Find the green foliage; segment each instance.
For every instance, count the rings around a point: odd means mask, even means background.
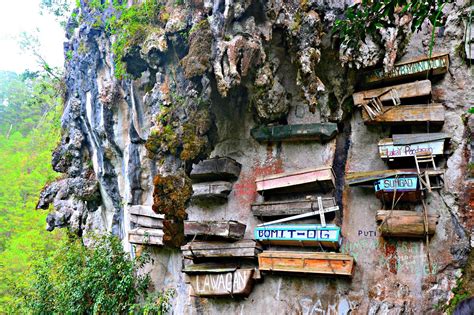
[[[117,237],[110,235],[93,236],[93,247],[84,247],[81,240],[72,236],[61,244],[57,251],[36,263],[31,270],[29,286],[19,291],[21,296],[16,311],[27,313],[40,314],[52,313],[59,314],[97,314],[101,313],[112,314],[120,314],[133,312],[141,314],[161,314],[169,311],[170,306],[169,301],[173,294],[173,291],[162,292],[150,297],[147,291],[150,281],[149,275],[137,272],[149,260],[149,256],[145,254],[136,259],[130,259],[128,253],[124,252],[121,242]],[[145,301],[144,305],[137,304],[138,297],[144,297]]]
[[[66,27],[67,21],[70,11],[72,8],[70,0],[40,0],[40,13],[43,14],[47,12],[54,16],[55,18],[64,29]]]
[[[25,286],[27,281],[25,273],[34,258],[42,256],[53,249],[62,236],[61,232],[48,233],[45,229],[46,212],[34,211],[38,196],[45,182],[53,180],[56,176],[50,165],[51,153],[59,138],[59,121],[62,101],[57,81],[42,73],[27,73],[20,75],[9,72],[0,72],[0,313],[9,313],[10,305],[15,302],[14,289]]]
[[[428,0],[430,1],[417,0],[413,1],[401,0],[394,1],[390,0],[377,1],[363,0],[360,4],[349,7],[345,13],[345,19],[336,21],[334,27],[334,32],[338,33],[341,39],[343,44],[353,48],[358,48],[360,41],[365,41],[366,34],[375,34],[377,29],[390,27],[395,25],[395,15],[398,13],[411,15],[413,19],[411,29],[413,32],[418,31],[421,27],[423,22],[427,19],[434,25],[438,26],[443,24],[443,18],[441,10],[445,3],[450,2],[445,0]]]
[[[127,51],[133,46],[143,42],[152,25],[157,25],[160,21],[160,12],[162,7],[157,0],[149,0],[142,3],[127,7],[126,3],[122,4],[114,3],[114,7],[117,13],[106,20],[106,30],[111,34],[116,36],[115,40],[112,46],[112,50],[114,54],[115,72],[116,77],[121,78],[126,75],[126,67],[123,60]]]
[[[464,277],[462,277],[456,280],[456,287],[455,287],[450,291],[454,294],[450,301],[448,305],[445,305],[444,310],[446,314],[453,314],[454,311],[457,305],[463,300],[467,298],[471,297],[471,292],[467,291],[464,287],[464,280],[463,282]]]

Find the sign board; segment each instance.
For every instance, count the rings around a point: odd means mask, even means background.
[[[190,282],[196,295],[204,297],[219,296],[248,296],[252,290],[253,284],[253,277],[254,269],[235,269],[237,270],[224,273],[210,273],[189,275]]]
[[[382,159],[386,159],[406,157],[414,156],[416,153],[427,152],[431,153],[433,155],[442,155],[443,153],[445,139],[439,140],[413,144],[395,145],[389,142],[379,142],[379,154]]]
[[[281,225],[275,225],[256,227],[254,231],[254,235],[255,239],[263,242],[263,243],[279,245],[291,245],[316,246],[319,244],[330,247],[338,247],[341,240],[339,227],[335,225],[328,225],[324,227],[322,225],[314,224],[283,224]]]
[[[374,182],[374,187],[376,192],[381,191],[381,190],[387,192],[392,192],[396,189],[398,191],[417,191],[418,178],[414,176],[412,177],[400,177],[381,179]]]

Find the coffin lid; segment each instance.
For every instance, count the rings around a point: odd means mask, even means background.
[[[307,252],[285,251],[264,251],[259,254],[258,253],[259,257],[278,258],[291,258],[312,259],[316,259],[337,260],[353,260],[353,257],[347,254],[330,252]]]
[[[427,142],[446,139],[450,139],[449,135],[445,133],[422,133],[418,134],[396,134],[392,136],[392,140],[394,145],[405,145],[410,144]]]
[[[347,173],[346,178],[346,183],[350,186],[358,186],[371,185],[377,180],[395,176],[398,175],[412,175],[417,176],[418,174],[416,169],[391,169],[389,170],[370,171],[364,172],[353,172]]]
[[[233,272],[239,269],[247,270],[256,268],[253,266],[242,266],[236,263],[203,263],[201,264],[194,264],[186,266],[183,268],[182,272],[189,274],[210,273],[224,273]]]
[[[330,166],[321,166],[323,167],[312,168],[308,168],[294,171],[281,173],[269,175],[260,176],[256,178],[256,181],[260,181],[272,179],[285,177],[293,175],[296,175],[318,171],[330,169],[332,172],[332,167]]]
[[[449,52],[435,52],[431,54],[431,58],[429,55],[422,55],[412,58],[402,61],[395,63],[394,66],[400,66],[406,64],[408,64],[425,60],[434,59],[448,55],[449,57]]]

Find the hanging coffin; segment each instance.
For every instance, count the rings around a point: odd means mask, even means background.
[[[136,205],[130,207],[129,210],[130,217],[130,221],[140,227],[157,228],[159,229],[163,228],[163,222],[165,215],[163,214],[158,214],[153,211],[151,206]]]
[[[323,142],[332,139],[337,133],[337,123],[314,123],[312,124],[279,125],[275,126],[263,126],[255,128],[251,130],[251,136],[256,140],[260,142],[279,141],[318,141]]]
[[[246,225],[236,221],[184,221],[184,233],[188,238],[205,239],[215,239],[234,240],[238,240],[243,238],[246,229]]]
[[[255,203],[250,206],[254,216],[259,217],[271,217],[286,216],[297,215],[307,213],[313,211],[320,209],[319,208],[316,198],[304,200],[280,201],[270,202]],[[329,197],[331,198],[322,198],[322,201],[324,209],[330,209],[336,207],[336,203],[335,198]]]
[[[244,268],[221,266],[214,264],[200,264],[187,266],[182,272],[186,273],[195,295],[202,297],[245,297],[249,295],[253,289],[255,268]]]
[[[380,88],[357,92],[353,94],[353,101],[356,106],[360,106],[366,103],[373,98],[378,98],[382,102],[389,102],[393,103],[393,99],[406,99],[418,97],[425,97],[431,94],[431,80],[422,80],[403,84]]]
[[[137,228],[129,231],[129,242],[133,244],[146,245],[163,246],[163,237],[164,235],[163,230],[159,229],[143,228]]]
[[[328,225],[324,226],[316,224],[283,224],[279,225],[271,225],[256,227],[254,231],[254,238],[264,244],[295,246],[322,246],[335,249],[339,247],[342,240],[340,233],[340,227],[333,225]]]
[[[253,240],[243,240],[231,243],[221,242],[193,241],[181,247],[182,252],[184,257],[191,259],[210,258],[214,259],[219,258],[255,258],[258,253],[262,251],[262,249],[259,243]]]
[[[354,258],[347,254],[318,252],[302,252],[280,251],[264,251],[258,255],[259,270],[265,271],[291,273],[306,274],[329,275],[335,275],[352,277],[355,263]]]
[[[450,138],[446,133],[426,133],[422,134],[405,134],[393,135],[392,138],[386,138],[381,140],[378,142],[380,158],[392,160],[395,158],[413,157],[416,153],[425,152],[430,153],[434,156],[444,154],[444,145],[446,140]]]
[[[425,232],[430,235],[434,235],[439,215],[428,215],[427,226],[427,231],[425,231],[424,215],[414,211],[392,210],[377,210],[376,220],[379,225],[379,229],[382,235],[388,237],[397,237],[418,238],[425,237]]]
[[[391,71],[387,72],[382,69],[378,69],[367,72],[363,74],[363,79],[365,84],[374,84],[384,82],[389,82],[398,81],[416,78],[425,78],[429,75],[438,75],[446,73],[449,68],[449,53],[437,53],[431,55],[431,59],[429,56],[422,56],[407,61],[396,63]]]
[[[258,177],[256,180],[257,191],[261,194],[266,193],[287,193],[296,192],[319,191],[327,192],[335,188],[335,178],[331,167],[321,167],[319,168],[307,169],[294,172],[277,174],[273,175]]]
[[[445,116],[445,110],[443,104],[430,104],[428,105],[408,105],[390,106],[384,107],[383,113],[372,118],[368,115],[366,111],[362,109],[362,116],[364,123],[368,125],[384,124],[396,125],[428,123],[435,125],[440,125],[444,124]]]
[[[375,194],[377,198],[382,200],[389,201],[395,200],[400,201],[408,201],[413,202],[421,200],[422,194],[418,182],[418,176],[410,176],[404,175],[399,177],[393,177],[377,180],[374,182]]]
[[[230,158],[226,157],[218,157],[202,161],[197,164],[193,164],[191,173],[190,174],[190,178],[195,181],[203,181],[226,180],[234,180],[238,178],[241,170],[241,164]]]
[[[229,193],[231,192],[233,184],[231,182],[219,181],[214,182],[210,182],[198,183],[192,185],[193,193],[192,199],[196,200],[215,199],[222,200],[226,200]]]

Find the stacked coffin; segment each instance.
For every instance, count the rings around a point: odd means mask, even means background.
[[[233,181],[237,179],[241,170],[241,165],[231,158],[225,157],[217,157],[212,159],[204,160],[197,164],[194,163],[190,176],[193,181],[193,201],[200,201],[208,200],[213,201],[221,201],[225,202],[229,193],[232,191]]]
[[[203,297],[217,297],[228,296],[233,297],[248,296],[252,290],[255,279],[260,276],[255,269],[255,257],[261,250],[260,244],[256,241],[243,239],[245,233],[246,225],[234,220],[218,221],[193,221],[189,220],[184,222],[184,234],[189,242],[181,248],[185,261],[183,271],[187,276],[187,282],[191,284],[195,295]],[[241,165],[234,160],[226,157],[219,157],[203,161],[193,166],[190,176],[193,181],[194,201],[225,201],[232,188],[233,182],[240,175]]]
[[[393,237],[425,237],[434,234],[438,216],[429,215],[424,201],[425,193],[442,188],[444,171],[436,167],[435,158],[443,156],[449,136],[443,132],[430,133],[394,134],[391,137],[380,140],[378,144],[380,157],[387,162],[389,166],[398,165],[414,167],[410,169],[396,169],[348,174],[346,181],[350,186],[372,186],[375,190],[375,194],[385,205],[389,205],[390,210],[378,210],[376,217],[382,235]],[[408,129],[415,125],[426,125],[428,130],[441,128],[444,123],[444,105],[430,102],[431,90],[431,81],[427,77],[447,73],[449,66],[449,54],[433,54],[430,58],[423,57],[396,64],[391,72],[384,72],[382,68],[366,72],[362,80],[366,86],[379,86],[379,87],[354,93],[353,98],[355,105],[362,108],[362,117],[366,125],[403,126]],[[413,211],[395,209],[399,202],[421,202],[423,206],[423,214]],[[424,78],[421,82],[412,80]],[[393,85],[397,80],[400,84]]]
[[[313,248],[311,252],[266,250],[258,255],[259,269],[263,271],[294,273],[305,273],[325,275],[337,275],[352,276],[354,261],[351,256],[325,251],[324,249],[333,251],[337,250],[341,243],[340,227],[333,224],[326,224],[325,214],[339,210],[333,197],[310,196],[304,199],[288,200],[266,201],[252,204],[252,211],[255,216],[263,220],[273,220],[257,226],[254,231],[254,237],[264,245],[277,246],[292,246]],[[335,178],[331,167],[322,167],[261,177],[256,179],[257,192],[266,198],[274,196],[288,196],[303,193],[321,193],[326,194],[332,192],[335,187]],[[296,224],[287,222],[309,218],[315,216],[320,216],[320,224]],[[313,251],[315,248],[324,250],[320,252]]]
[[[144,245],[163,246],[163,226],[164,214],[158,214],[153,211],[151,206],[137,205],[129,207],[130,221],[133,227],[129,232],[128,237],[130,243],[140,245]]]

